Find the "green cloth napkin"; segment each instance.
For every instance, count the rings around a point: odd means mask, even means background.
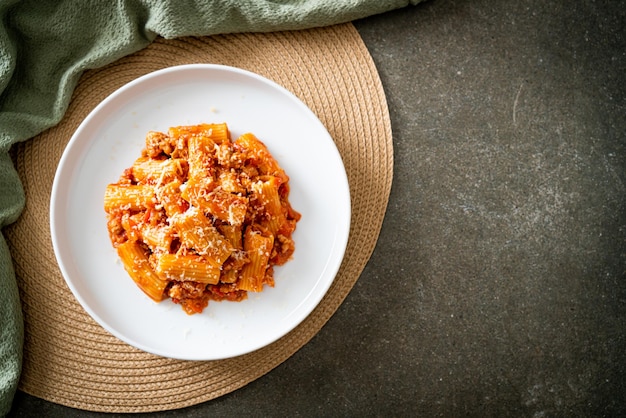
[[[29,139],[58,123],[66,110],[72,93],[83,71],[100,67],[145,47],[159,35],[166,38],[239,32],[258,32],[301,29],[341,23],[418,3],[422,0],[165,0],[161,1],[139,0],[0,0],[0,178],[0,229],[18,219],[25,202],[23,189],[8,154],[11,144]],[[9,412],[20,375],[23,343],[23,322],[18,290],[9,250],[4,236],[0,233],[0,417]]]

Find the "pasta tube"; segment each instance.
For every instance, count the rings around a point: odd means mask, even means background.
[[[128,241],[117,246],[118,257],[119,256],[126,270],[132,279],[144,293],[156,302],[160,302],[164,297],[164,291],[167,285],[167,281],[161,279],[150,267],[148,255],[139,242],[135,241]]]
[[[162,254],[157,257],[156,268],[156,272],[161,276],[169,280],[182,281],[190,281],[209,284],[218,284],[220,276],[220,268],[212,263],[204,257],[196,255]]]
[[[226,238],[223,237],[206,216],[196,208],[192,207],[185,213],[171,219],[172,225],[178,233],[180,239],[182,243],[186,248],[194,250],[199,254],[205,256],[207,260],[219,268],[226,260],[234,249]]]
[[[146,185],[121,185],[111,184],[106,187],[104,201],[104,209],[108,212],[116,209],[129,210],[142,210],[149,206],[153,206],[156,201],[153,187]]]
[[[244,234],[244,250],[247,252],[250,262],[244,266],[241,272],[241,276],[238,284],[240,289],[248,291],[259,292],[262,290],[265,279],[268,262],[270,257],[273,244],[273,235],[263,236],[260,232],[256,231],[249,227]]]

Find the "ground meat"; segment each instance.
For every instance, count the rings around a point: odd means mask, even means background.
[[[196,282],[184,281],[178,282],[172,282],[171,286],[169,287],[168,294],[172,299],[182,300],[185,299],[190,299],[202,297],[204,293],[206,288],[206,284]]]
[[[126,233],[123,226],[122,219],[122,214],[121,212],[114,216],[110,216],[108,220],[107,225],[111,242],[115,246],[125,242],[127,239]]]
[[[281,234],[278,234],[274,242],[273,252],[271,257],[273,262],[276,264],[281,265],[285,263],[289,260],[293,253],[295,249],[295,245],[293,241],[289,238]]]
[[[175,144],[173,144],[172,138],[168,135],[162,132],[150,131],[146,136],[146,146],[143,151],[144,155],[151,158],[155,158],[164,153],[169,156],[171,155],[175,148]]]

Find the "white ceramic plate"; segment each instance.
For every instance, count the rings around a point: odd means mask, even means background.
[[[226,66],[195,64],[164,69],[139,78],[119,89],[97,106],[81,124],[69,142],[59,163],[52,189],[50,218],[53,247],[63,276],[78,301],[97,322],[114,335],[129,344],[148,352],[167,357],[192,360],[215,360],[241,355],[268,345],[286,334],[307,317],[326,293],[341,264],[347,243],[351,213],[348,182],[342,160],[330,135],[311,110],[286,89],[256,74]],[[275,286],[258,293],[250,293],[247,300],[240,302],[211,302],[202,314],[188,315],[169,300],[155,304],[138,288],[126,273],[109,240],[103,206],[104,191],[140,154],[148,130],[165,131],[169,126],[204,123],[227,122],[233,137],[249,131],[261,139],[290,177],[290,201],[302,217],[293,236],[297,247],[293,259],[285,265],[275,269]]]

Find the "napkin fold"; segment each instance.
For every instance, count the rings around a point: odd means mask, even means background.
[[[25,196],[19,179],[8,153],[14,143],[29,139],[60,122],[81,74],[86,70],[98,68],[145,47],[158,36],[171,38],[194,35],[199,36],[239,32],[260,32],[303,29],[342,23],[418,3],[422,0],[146,0],[0,0],[0,165],[0,229],[15,221],[25,204]],[[18,384],[21,367],[24,329],[17,284],[8,245],[0,233],[0,417],[8,414]]]

